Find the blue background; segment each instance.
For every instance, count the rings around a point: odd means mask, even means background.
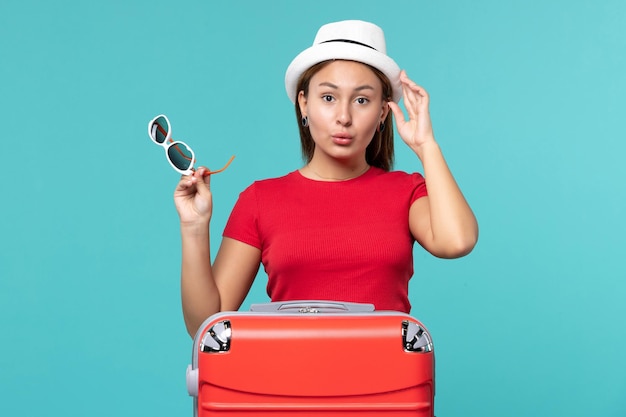
[[[216,209],[211,231],[216,246],[237,194],[255,179],[281,175],[301,165],[296,123],[283,83],[284,71],[293,57],[312,42],[317,27],[326,22],[352,18],[374,21],[385,29],[390,55],[431,93],[434,130],[451,167],[480,222],[480,243],[469,257],[452,261],[438,260],[415,247],[416,274],[411,285],[412,314],[423,321],[433,333],[437,355],[437,416],[626,416],[626,335],[621,324],[626,316],[626,268],[623,263],[626,193],[625,180],[626,2],[614,1],[350,1],[80,1],[3,0],[0,4],[0,98],[2,137],[0,228],[0,416],[191,415],[191,400],[186,393],[184,373],[191,356],[191,342],[184,329],[179,298],[179,229],[171,194],[179,178],[147,136],[147,121],[159,112],[169,115],[175,137],[193,145],[200,164],[220,168],[233,153],[237,158],[226,172],[212,178]],[[397,143],[397,170],[422,170],[417,159],[402,143]],[[245,304],[267,301],[262,273]]]

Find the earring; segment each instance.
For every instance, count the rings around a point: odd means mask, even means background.
[[[303,116],[301,119],[301,123],[303,127],[308,127],[309,123],[308,118],[308,116]]]
[[[379,133],[382,133],[384,131],[385,127],[385,126],[384,122],[381,122],[378,128]]]

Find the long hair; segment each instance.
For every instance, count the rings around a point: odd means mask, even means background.
[[[393,116],[391,111],[389,111],[384,122],[385,127],[381,133],[378,128],[366,150],[366,162],[370,165],[388,171],[392,170],[394,159]],[[295,108],[301,143],[302,156],[306,163],[310,162],[313,156],[315,144],[308,128],[303,126],[301,122],[302,116],[297,98],[296,98]],[[308,97],[310,79],[321,69],[333,61],[324,61],[314,65],[305,71],[298,80],[297,87],[297,92],[303,91],[305,97]],[[368,66],[381,81],[383,89],[383,100],[391,101],[392,93],[392,87],[390,82],[386,76],[379,70],[368,65]]]

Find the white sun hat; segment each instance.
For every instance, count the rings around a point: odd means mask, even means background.
[[[312,46],[301,52],[291,63],[287,69],[285,77],[285,87],[290,100],[295,104],[297,83],[302,73],[312,66],[323,61],[336,59],[356,61],[370,65],[385,74],[391,83],[393,90],[393,101],[398,102],[402,94],[400,79],[400,67],[386,53],[386,45],[383,30],[376,25],[368,22],[356,20],[348,20],[326,24],[322,26],[317,33]]]

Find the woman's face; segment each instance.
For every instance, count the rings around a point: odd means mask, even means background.
[[[303,92],[299,92],[298,99],[302,115],[308,117],[310,133],[315,143],[314,157],[321,156],[358,162],[365,159],[365,152],[378,126],[385,118],[389,110],[386,102],[382,98],[382,83],[368,66],[352,61],[343,61],[339,60],[329,63],[312,76],[309,85],[308,96],[305,97]]]

